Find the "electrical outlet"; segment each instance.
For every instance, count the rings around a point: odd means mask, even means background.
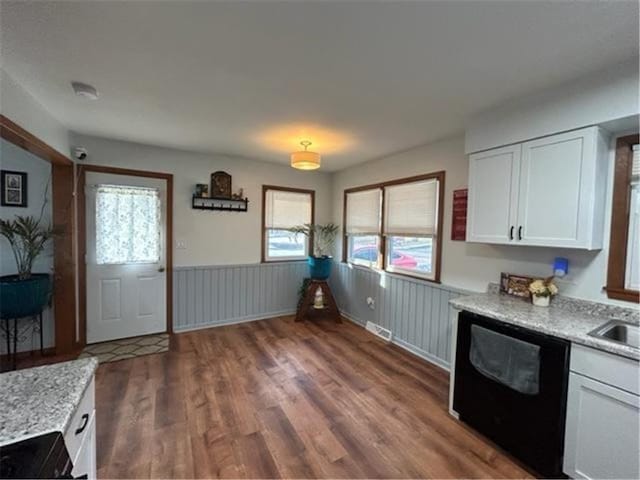
[[[178,249],[183,250],[187,248],[186,246],[186,242],[183,240],[177,240],[176,243],[176,249]]]
[[[375,309],[375,300],[371,297],[367,297],[366,302],[370,309],[373,310]]]

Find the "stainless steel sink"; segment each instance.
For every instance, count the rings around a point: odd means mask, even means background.
[[[635,348],[640,349],[640,325],[630,323],[617,320],[612,320],[592,331],[588,334],[594,337],[601,338],[611,341],[627,345]]]

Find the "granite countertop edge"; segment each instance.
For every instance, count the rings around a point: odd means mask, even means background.
[[[453,308],[487,316],[503,322],[527,328],[541,333],[560,338],[585,346],[635,360],[640,360],[640,350],[630,346],[591,336],[587,334],[613,318],[605,318],[572,311],[553,306],[547,308],[534,306],[530,303],[522,299],[498,293],[484,293],[454,298],[449,303]],[[561,322],[561,326],[555,325],[556,322]]]
[[[0,447],[34,437],[53,432],[65,433],[83,397],[95,374],[99,361],[94,357],[58,363],[0,374],[0,402],[6,410],[0,412]],[[36,385],[35,389],[30,387]]]

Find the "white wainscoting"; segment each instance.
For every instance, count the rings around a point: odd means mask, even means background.
[[[469,293],[464,290],[347,264],[339,263],[334,266],[330,283],[338,304],[343,315],[363,326],[368,320],[391,330],[393,334],[393,342],[448,370],[450,363],[451,351],[451,318],[452,310],[449,304],[450,299]],[[373,310],[367,304],[367,297],[373,298],[375,302]]]
[[[174,331],[179,332],[220,325],[237,323],[295,313],[298,289],[308,272],[308,265],[304,262],[293,262],[218,266],[174,267],[173,312]]]

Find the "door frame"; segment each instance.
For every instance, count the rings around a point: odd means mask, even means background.
[[[74,182],[76,166],[71,159],[51,146],[4,115],[0,114],[0,137],[51,164],[51,174],[52,224],[61,231],[54,239],[53,272],[55,290],[53,294],[55,343],[53,349],[56,355],[72,354],[77,346],[76,339],[76,278],[77,274],[76,239],[77,226],[75,220],[77,209],[74,197]]]
[[[79,346],[85,347],[86,343],[86,327],[87,321],[86,314],[87,308],[86,255],[87,250],[86,239],[86,200],[85,189],[87,172],[106,173],[112,174],[160,179],[165,179],[167,188],[166,201],[166,220],[165,224],[166,252],[166,315],[167,333],[173,333],[173,174],[96,165],[79,165],[77,196],[78,222],[79,304]]]

